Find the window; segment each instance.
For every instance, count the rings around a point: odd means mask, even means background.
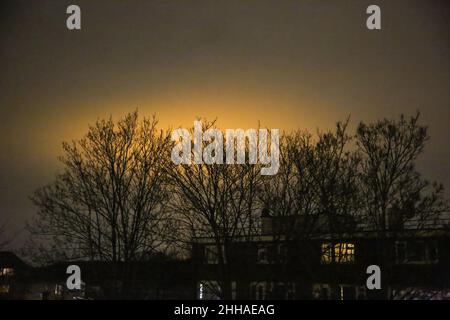
[[[0,276],[12,276],[14,274],[14,270],[15,269],[11,268],[5,267],[7,268],[0,268]]]
[[[402,241],[397,241],[396,244],[396,262],[399,263],[403,263],[407,261],[406,256],[406,242]]]
[[[397,241],[395,245],[396,259],[397,264],[407,263],[434,263],[438,261],[438,250],[436,244],[433,242],[428,242],[417,240],[410,241]]]
[[[354,244],[352,243],[339,243],[335,245],[334,253],[335,251],[335,262],[340,263],[353,263],[355,258],[354,251]]]
[[[279,244],[278,249],[278,257],[281,263],[285,263],[287,259],[288,253],[287,255],[288,251],[287,246],[284,244]]]
[[[237,292],[237,283],[236,281],[232,281],[231,284],[231,298],[232,300],[236,300]]]
[[[61,296],[63,293],[63,286],[58,284],[55,286],[55,290],[54,292],[56,296]]]
[[[265,246],[260,246],[259,248],[258,246],[257,257],[257,263],[262,264],[268,264],[267,250]]]
[[[206,246],[205,249],[205,262],[208,264],[216,264],[218,263],[217,254],[217,248],[214,246]]]
[[[359,300],[365,300],[367,299],[367,295],[366,288],[365,286],[359,286],[357,287],[356,288],[356,299]]]
[[[266,298],[266,282],[252,282],[250,285],[250,289],[251,299],[256,300],[265,300]]]
[[[208,264],[218,264],[219,262],[219,257],[217,247],[216,245],[208,245],[210,246],[205,246],[205,262]],[[224,246],[221,247],[222,251],[222,256],[224,260],[226,260],[224,248]],[[225,261],[224,261],[225,263],[227,262]]]
[[[10,289],[9,285],[0,285],[0,294],[8,294],[10,290]]]
[[[367,299],[366,289],[365,286],[357,286],[349,284],[339,284],[334,291],[329,284],[313,284],[313,295],[314,299],[321,300],[327,300],[335,298],[341,300],[363,300]]]
[[[295,283],[288,283],[286,289],[286,299],[289,300],[293,300],[295,299],[295,295],[296,287]]]
[[[333,262],[333,258],[332,245],[331,243],[323,243],[322,246],[322,252],[321,259],[322,263],[327,264],[329,264]]]
[[[313,298],[317,300],[327,300],[331,299],[331,289],[329,285],[327,284],[313,284],[312,290],[313,294]]]
[[[334,263],[332,262],[339,263],[353,263],[355,259],[355,247],[353,243],[337,243],[333,245],[332,243],[322,243],[322,255],[321,259],[322,263],[327,264]]]
[[[364,300],[367,298],[365,286],[343,285],[339,285],[339,295],[338,295],[340,300]]]
[[[264,300],[268,299],[285,300],[291,300],[295,298],[296,285],[292,282],[271,282],[263,281],[261,282],[252,282],[250,285],[250,298],[253,300]]]
[[[346,285],[339,285],[339,300],[355,300],[356,298],[356,289],[354,286]]]
[[[286,245],[282,244],[270,244],[266,245],[259,245],[257,253],[257,263],[261,264],[278,263],[282,263],[286,262],[287,258],[287,249]]]
[[[272,263],[276,262],[277,254],[277,245],[275,244],[269,244],[267,247],[267,252],[268,260]]]

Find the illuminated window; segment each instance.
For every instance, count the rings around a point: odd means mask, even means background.
[[[322,263],[326,264],[330,264],[333,260],[332,245],[331,243],[323,243],[322,246],[322,256],[321,254],[322,260],[321,258]]]
[[[353,263],[354,261],[355,256],[354,251],[354,244],[352,243],[337,243],[339,244],[335,244],[334,250],[335,254],[335,262],[340,263]]]
[[[333,245],[332,243],[322,243],[322,257],[321,261],[325,264],[329,264],[333,262],[338,263],[353,263],[355,258],[355,249],[353,243],[337,243]]]
[[[0,268],[0,276],[12,276],[14,273],[14,269],[12,268]]]

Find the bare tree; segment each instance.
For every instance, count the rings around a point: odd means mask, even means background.
[[[348,121],[337,123],[335,131],[319,133],[315,139],[310,133],[298,131],[284,136],[282,140],[280,170],[277,176],[267,178],[261,196],[274,221],[278,220],[282,223],[273,230],[275,239],[289,244],[291,252],[285,260],[287,265],[294,263],[303,267],[302,273],[312,278],[316,271],[310,261],[317,249],[312,241],[314,236],[326,235],[331,239],[341,239],[343,233],[354,231],[356,226],[356,217],[360,207],[358,194],[358,164],[360,160],[358,156],[350,147],[351,138],[347,133]],[[337,277],[339,273],[338,264],[333,275]],[[339,255],[332,259],[340,259]]]
[[[419,124],[420,113],[407,120],[402,114],[399,120],[389,120],[385,119],[372,124],[360,123],[357,130],[357,144],[363,160],[361,164],[360,186],[364,196],[364,205],[367,222],[377,230],[381,236],[384,236],[387,230],[394,230],[401,227],[407,222],[413,222],[416,228],[431,227],[430,223],[434,223],[441,213],[446,211],[448,207],[443,195],[444,190],[442,184],[432,183],[422,178],[420,174],[416,169],[416,160],[423,151],[426,143],[429,138],[426,127]]]
[[[184,225],[189,237],[204,237],[212,240],[213,244],[211,250],[214,257],[217,261],[217,272],[214,276],[218,281],[218,287],[214,288],[216,294],[222,298],[231,298],[231,274],[232,262],[230,249],[236,241],[248,240],[255,233],[257,216],[259,208],[256,195],[261,180],[260,165],[240,164],[229,165],[221,164],[192,164],[174,165],[171,175],[171,180],[173,187],[172,208],[179,216]],[[215,122],[203,122],[203,131],[215,127]],[[203,141],[203,146],[209,144]]]
[[[448,210],[448,204],[444,198],[444,190],[442,185],[424,180],[416,169],[416,160],[423,151],[425,144],[429,138],[426,127],[419,123],[420,113],[407,119],[402,115],[399,120],[381,120],[371,124],[360,123],[357,130],[357,145],[362,156],[360,180],[360,186],[362,194],[364,221],[378,233],[380,247],[378,253],[383,270],[383,277],[388,284],[392,261],[387,256],[385,248],[387,236],[403,229],[407,223],[414,229],[434,228],[438,226],[440,214]],[[390,294],[385,286],[381,294],[386,299]]]
[[[32,200],[38,209],[37,215],[29,226],[29,230],[45,252],[50,252],[49,258],[82,259],[121,262],[131,262],[143,259],[147,254],[168,249],[175,231],[171,222],[166,206],[168,195],[166,180],[167,165],[170,160],[170,137],[167,132],[158,131],[156,118],[139,121],[137,112],[127,115],[116,123],[111,120],[98,120],[94,126],[90,126],[87,134],[81,140],[63,144],[64,154],[60,159],[63,165],[63,171],[52,184],[42,187],[33,194]]]

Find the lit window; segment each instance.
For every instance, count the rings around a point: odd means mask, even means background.
[[[322,257],[321,261],[325,264],[329,264],[333,262],[338,263],[353,263],[355,258],[355,248],[353,243],[337,243],[333,245],[332,243],[322,243]]]
[[[326,264],[330,264],[333,260],[332,245],[331,243],[323,243],[322,246],[322,260],[321,258],[322,263]]]
[[[340,263],[350,263],[354,262],[355,255],[354,254],[354,244],[352,243],[339,243],[334,246],[335,257],[335,262]]]
[[[12,276],[14,273],[14,269],[12,268],[0,268],[0,276]]]

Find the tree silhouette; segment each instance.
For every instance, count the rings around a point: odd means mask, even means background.
[[[351,137],[347,133],[348,120],[344,123],[338,122],[334,131],[319,133],[316,138],[307,132],[297,131],[283,136],[281,148],[281,162],[279,175],[272,177],[268,177],[264,185],[264,191],[261,195],[264,207],[268,209],[273,220],[285,221],[282,225],[273,230],[276,241],[289,243],[290,251],[284,265],[288,267],[294,264],[302,266],[302,271],[311,278],[317,271],[311,262],[311,258],[316,254],[317,247],[310,241],[314,236],[327,235],[333,239],[339,239],[343,233],[355,231],[356,225],[356,218],[360,207],[358,185],[358,166],[360,159],[350,148]],[[337,264],[334,275],[336,279],[339,273]]]
[[[429,223],[434,223],[441,213],[447,210],[448,206],[443,196],[443,184],[432,183],[422,178],[420,174],[416,169],[416,160],[423,151],[426,143],[429,138],[426,127],[419,124],[420,114],[419,113],[407,120],[402,114],[399,120],[390,120],[384,119],[368,125],[362,122],[358,126],[356,138],[359,151],[362,157],[360,180],[360,186],[364,195],[363,199],[364,211],[366,215],[366,221],[378,231],[380,236],[384,236],[386,231],[401,228],[408,222],[414,223],[414,227],[419,229],[432,226]]]
[[[386,256],[385,241],[388,233],[392,234],[403,229],[408,222],[410,228],[419,229],[440,227],[440,214],[448,210],[448,204],[444,199],[443,188],[441,184],[429,182],[423,179],[416,169],[416,160],[423,151],[428,138],[427,128],[419,123],[420,113],[407,119],[402,114],[399,120],[390,120],[384,119],[371,124],[359,123],[356,136],[358,149],[362,158],[360,170],[360,188],[361,192],[363,220],[368,227],[376,230],[379,237],[379,250],[378,254],[383,264],[383,277],[389,283],[389,274],[393,262]],[[381,294],[386,297],[390,294],[383,290]]]
[[[355,136],[348,133],[348,121],[338,122],[334,130],[318,132],[317,137],[302,131],[282,134],[280,145],[280,169],[275,176],[261,176],[261,164],[195,164],[174,164],[170,159],[174,144],[168,132],[156,130],[156,118],[139,120],[136,112],[127,115],[116,123],[111,120],[98,120],[81,140],[63,144],[64,154],[60,159],[63,169],[54,182],[37,190],[31,198],[39,211],[29,227],[37,254],[49,261],[75,259],[121,263],[125,266],[117,277],[122,285],[121,295],[129,297],[134,273],[131,263],[143,260],[150,254],[183,248],[192,253],[192,242],[202,242],[216,262],[208,279],[215,279],[218,285],[211,287],[220,298],[232,298],[232,276],[236,270],[234,249],[238,246],[254,251],[255,240],[261,233],[261,219],[272,219],[272,245],[281,245],[287,250],[271,260],[287,272],[293,266],[300,266],[303,279],[313,279],[316,270],[309,257],[317,256],[317,246],[312,239],[321,239],[322,234],[337,242],[353,232],[365,230],[375,231],[380,241],[377,255],[381,258],[384,281],[389,284],[389,273],[392,262],[386,255],[386,240],[408,224],[416,229],[438,227],[440,214],[449,210],[441,185],[424,180],[414,166],[428,139],[427,128],[419,124],[419,114],[407,119],[402,115],[399,120],[381,120],[371,124],[360,123]],[[329,281],[335,292],[339,284],[340,266],[337,262]],[[244,147],[247,160],[253,146],[250,138]],[[216,127],[215,122],[203,121],[203,131]],[[267,281],[276,281],[280,274],[273,273]],[[255,255],[244,249],[250,260]],[[203,148],[210,144],[202,139]],[[332,255],[337,255],[333,246]]]
[[[40,245],[41,253],[47,252],[51,258],[96,260],[127,263],[142,260],[149,254],[168,249],[176,230],[166,209],[168,194],[166,179],[166,169],[170,160],[170,137],[167,132],[158,131],[156,127],[157,123],[156,118],[139,121],[137,112],[127,115],[116,123],[111,120],[98,120],[81,140],[63,144],[64,154],[60,159],[63,166],[63,172],[58,174],[54,182],[37,190],[31,198],[39,210],[29,229]],[[123,271],[124,277],[128,271]]]
[[[213,241],[213,248],[209,248],[217,260],[217,273],[218,287],[210,287],[221,298],[231,298],[231,271],[232,265],[231,248],[238,238],[248,240],[257,230],[256,220],[259,212],[257,197],[258,188],[261,180],[260,165],[240,164],[227,165],[223,164],[193,164],[174,165],[170,173],[173,190],[171,205],[174,212],[179,215],[185,230],[189,230],[188,237],[207,237]],[[215,122],[203,121],[203,132],[215,126]],[[208,144],[203,140],[203,146]]]

